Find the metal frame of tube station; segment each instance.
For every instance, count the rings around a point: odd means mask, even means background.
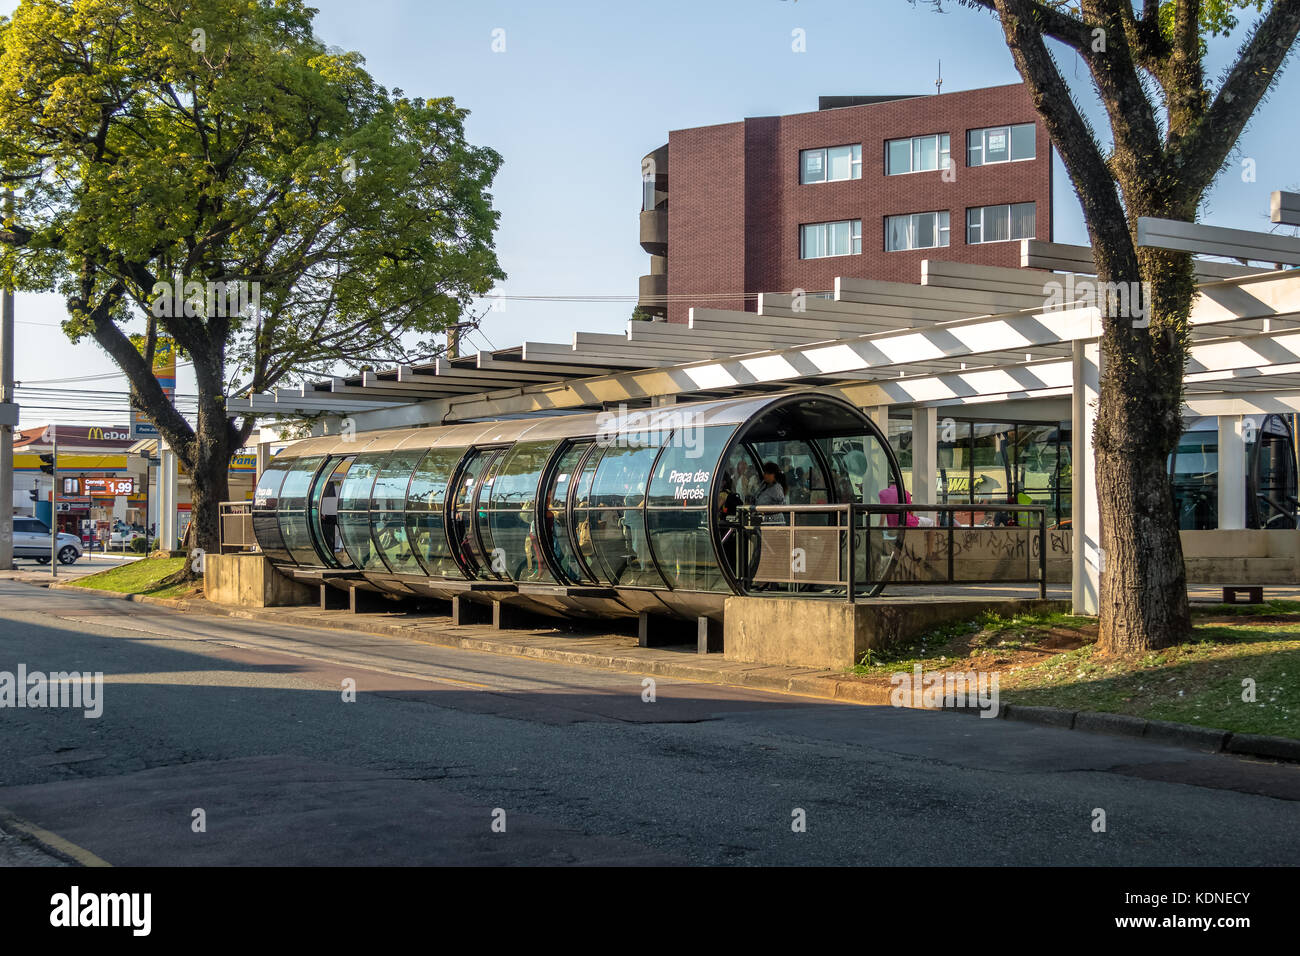
[[[884,431],[892,412],[911,412],[914,502],[934,503],[939,420],[972,409],[1004,421],[1069,420],[1073,425],[1072,512],[1073,605],[1080,613],[1096,613],[1101,552],[1091,436],[1102,368],[1098,343],[1101,315],[1088,296],[1094,279],[1091,251],[1086,248],[1025,239],[1019,270],[927,260],[918,284],[840,278],[830,299],[763,293],[756,313],[693,308],[687,325],[631,321],[622,335],[577,333],[570,345],[526,341],[521,346],[343,378],[228,401],[230,414],[322,415],[321,433],[367,432],[559,415],[761,395],[792,390],[822,390],[857,406]],[[1223,475],[1244,474],[1243,416],[1300,412],[1300,269],[1300,238],[1145,218],[1139,221],[1139,245],[1193,252],[1198,282],[1186,379],[1186,415],[1219,419],[1219,466]],[[1239,490],[1219,482],[1219,528],[1244,528]],[[748,352],[736,354],[737,341],[748,343]]]

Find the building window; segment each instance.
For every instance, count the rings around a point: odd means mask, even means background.
[[[800,184],[808,184],[861,178],[861,144],[854,144],[834,147],[800,151]]]
[[[969,208],[967,212],[967,244],[975,244],[1036,238],[1036,203],[1026,203]]]
[[[967,152],[968,166],[972,167],[1000,163],[1035,159],[1036,153],[1036,125],[1031,123],[971,130],[967,134]]]
[[[886,142],[886,175],[892,175],[947,169],[950,159],[950,139],[948,134],[934,134],[903,139],[890,140]]]
[[[861,254],[861,220],[831,222],[800,225],[800,258],[806,259]]]
[[[948,211],[939,211],[886,217],[885,222],[885,251],[898,251],[942,247],[949,246],[950,230],[950,215]]]
[[[656,190],[654,178],[643,179],[643,200],[642,211],[651,211],[655,208],[656,202],[655,194]]]

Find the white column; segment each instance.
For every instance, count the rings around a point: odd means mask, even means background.
[[[1217,491],[1218,529],[1244,529],[1246,520],[1246,467],[1245,436],[1242,415],[1221,415],[1217,417],[1218,427],[1218,470]]]
[[[1073,341],[1072,450],[1072,601],[1074,614],[1098,614],[1101,571],[1104,565],[1095,475],[1096,465],[1093,435],[1100,392],[1101,356],[1099,344],[1095,341]]]
[[[913,408],[912,413],[912,496],[914,503],[936,504],[937,452],[937,408]]]
[[[159,472],[159,506],[160,510],[159,523],[159,532],[160,549],[171,550],[177,548],[177,527],[178,475],[177,460],[173,451],[164,445],[161,454],[161,460]]]
[[[271,448],[271,444],[269,440],[264,440],[264,435],[259,431],[258,443],[256,446],[256,472],[254,482],[255,486],[269,464],[271,457],[270,452]]]
[[[880,431],[888,438],[889,432],[889,416],[890,406],[886,405],[865,407],[863,410]]]

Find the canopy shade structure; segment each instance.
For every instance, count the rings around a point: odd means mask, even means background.
[[[878,504],[903,485],[899,468],[885,436],[862,410],[833,395],[802,391],[636,410],[386,431],[359,436],[313,438],[291,445],[273,459],[254,490],[253,525],[259,547],[281,571],[305,582],[355,586],[398,595],[497,601],[555,615],[633,617],[643,613],[719,617],[726,597],[738,591],[734,527],[733,491],[748,503],[763,502],[764,468],[775,463],[786,484],[780,494],[769,489],[767,499],[805,496],[808,504]],[[886,550],[860,558],[881,563],[866,576],[883,582],[890,557]]]

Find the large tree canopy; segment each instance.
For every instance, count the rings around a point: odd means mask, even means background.
[[[1100,643],[1105,651],[1127,651],[1163,646],[1183,638],[1189,627],[1185,575],[1166,462],[1182,430],[1183,378],[1195,288],[1191,255],[1136,246],[1137,219],[1144,216],[1194,221],[1212,183],[1225,166],[1241,134],[1278,75],[1300,33],[1300,0],[959,0],[997,15],[1007,44],[1082,203],[1100,281],[1141,284],[1148,292],[1142,323],[1106,301],[1101,342],[1104,361],[1095,442],[1104,563],[1101,570]],[[1049,40],[1081,59],[1110,126],[1105,140],[1090,125],[1057,64]],[[1233,33],[1246,13],[1258,14],[1223,77],[1212,81],[1206,66],[1207,38]]]
[[[216,544],[216,502],[225,495],[228,455],[246,439],[253,422],[228,422],[224,396],[263,389],[308,373],[403,359],[435,351],[431,335],[457,322],[468,303],[504,278],[492,246],[497,220],[488,190],[501,161],[497,152],[464,141],[465,112],[448,99],[409,98],[374,83],[358,54],[328,48],[312,35],[312,10],[295,0],[23,0],[10,21],[0,21],[0,180],[18,191],[16,214],[3,225],[0,267],[20,290],[57,290],[67,301],[66,333],[74,340],[91,336],[130,378],[133,405],[150,418],[193,475],[198,544],[210,548]],[[200,395],[194,427],[174,410],[151,373],[152,351],[159,335],[168,335],[193,365]]]

